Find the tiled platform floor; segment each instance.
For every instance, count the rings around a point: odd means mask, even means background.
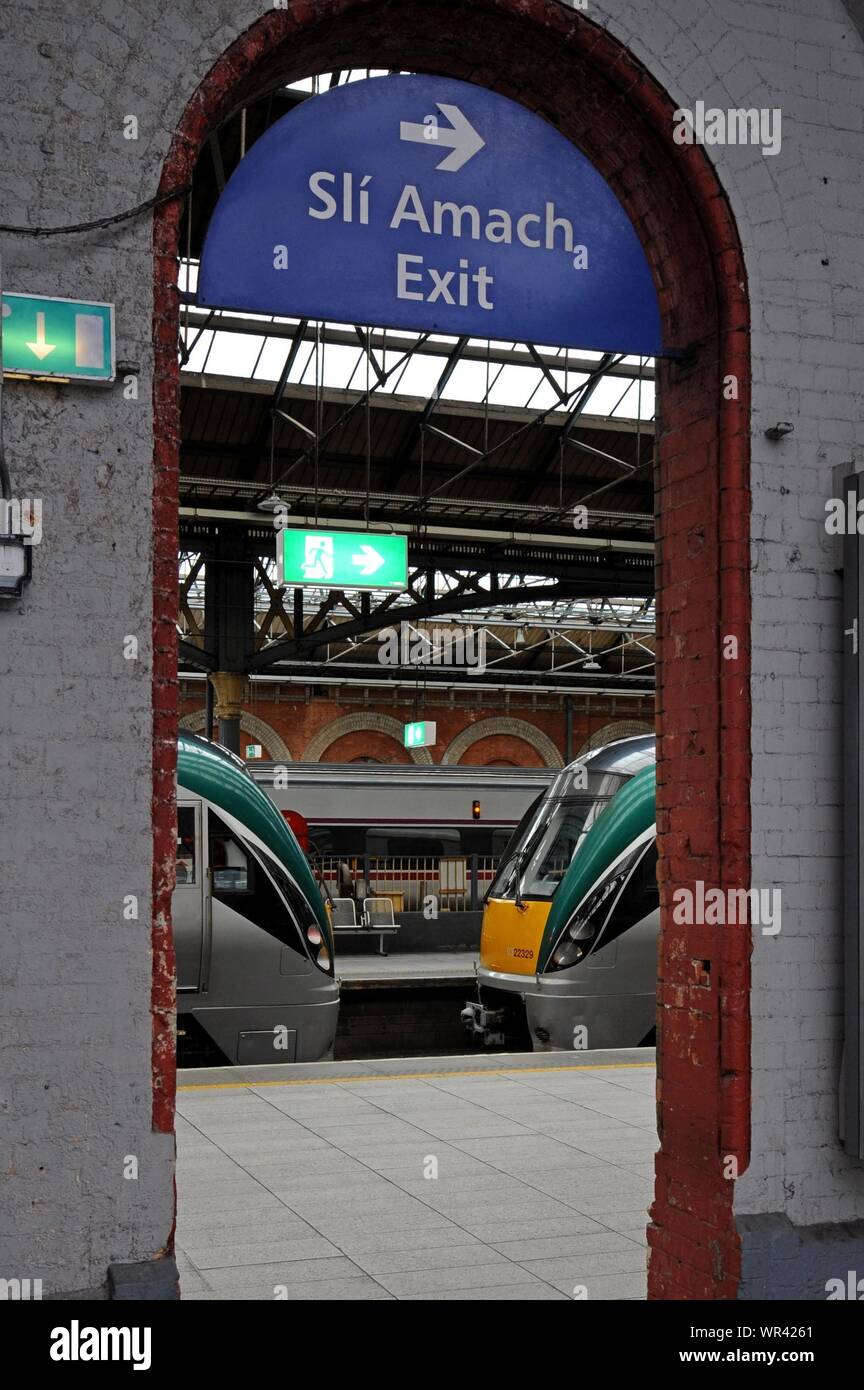
[[[183,1073],[178,1101],[178,1250],[182,1295],[185,1299],[574,1299],[625,1299],[645,1298],[645,1215],[652,1191],[652,1155],[657,1146],[654,1124],[654,1067],[644,1051],[586,1056],[576,1065],[562,1054],[514,1057],[445,1059],[368,1064],[365,1077],[351,1063],[279,1070],[299,1079],[230,1081],[225,1087],[208,1085],[218,1073]]]
[[[363,1066],[335,1063],[281,1070],[300,1080],[208,1082],[231,1073],[183,1073],[178,1101],[178,1260],[183,1298],[471,1298],[477,1300],[556,1298],[610,1298],[645,1298],[645,1231],[654,1147],[654,1067],[628,1051],[596,1065],[525,1056],[459,1059],[377,1063],[357,1077]]]

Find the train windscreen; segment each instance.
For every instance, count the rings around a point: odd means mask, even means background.
[[[514,899],[518,896],[529,899],[552,900],[582,839],[627,777],[605,773],[587,776],[587,786],[582,792],[561,797],[544,796],[530,808],[510,843],[487,896],[498,899]]]

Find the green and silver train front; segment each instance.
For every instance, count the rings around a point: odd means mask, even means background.
[[[240,759],[208,741],[182,733],[178,741],[178,882],[173,901],[178,982],[178,1015],[189,1015],[232,1064],[317,1060],[331,1055],[337,1023],[339,991],[334,975],[333,933],[329,915],[308,863],[289,826],[262,789],[257,786]],[[180,877],[181,850],[191,866]],[[186,819],[188,845],[184,851],[182,828]]]
[[[603,1018],[604,1009],[577,1003],[580,997],[592,998],[627,984],[631,942],[620,956],[610,937],[608,951],[598,934],[636,863],[617,863],[617,835],[610,835],[613,808],[618,806],[632,781],[651,789],[642,855],[653,837],[654,736],[641,736],[611,743],[564,769],[545,796],[529,810],[508,847],[486,900],[477,973],[478,999],[467,1004],[462,1018],[473,1034],[492,1044],[525,1039],[526,1031],[535,1050],[572,1048],[590,1013],[591,1047],[630,1045],[609,1040],[623,1035],[620,1019]],[[636,1016],[622,1029],[630,1039],[640,1024]],[[616,1014],[632,1012],[624,999],[616,1008]],[[636,971],[642,984],[644,970]],[[633,829],[627,816],[627,834]]]
[[[651,1037],[656,1013],[656,942],[659,919],[656,878],[655,767],[642,770],[619,791],[585,837],[549,913],[539,953],[536,983],[525,995],[527,1023],[535,1050],[580,1050],[638,1046]]]

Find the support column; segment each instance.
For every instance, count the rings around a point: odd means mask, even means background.
[[[219,741],[226,749],[240,755],[240,727],[246,678],[243,672],[215,672],[210,675],[216,698],[215,713],[219,726]]]
[[[214,688],[211,680],[209,674],[205,680],[205,718],[204,737],[212,741],[213,733],[214,707]]]
[[[207,560],[205,591],[205,646],[217,656],[218,669],[209,676],[216,698],[215,710],[219,742],[234,753],[240,753],[240,729],[248,661],[254,649],[254,588],[253,563],[247,552],[245,528],[229,526],[220,528],[215,540],[214,553]]]

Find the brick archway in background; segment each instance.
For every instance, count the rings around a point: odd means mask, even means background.
[[[293,759],[290,750],[276,730],[270,725],[258,717],[244,712],[241,719],[241,730],[251,735],[265,747],[271,760],[278,762],[289,762]],[[202,733],[206,723],[206,710],[200,710],[185,715],[179,721],[179,727],[195,733]]]
[[[355,713],[335,719],[318,731],[304,748],[301,761],[309,763],[321,761],[325,752],[338,740],[353,733],[372,732],[382,734],[394,740],[402,749],[404,724],[392,716],[371,711],[363,713]],[[417,764],[431,764],[433,760],[428,748],[408,749],[411,761]]]
[[[625,720],[611,723],[594,732],[583,744],[576,755],[577,759],[584,754],[595,750],[613,741],[629,737],[648,734],[654,732],[653,726],[645,721],[637,720]]]
[[[749,1025],[749,928],[678,928],[667,911],[675,885],[750,886],[749,312],[745,267],[733,215],[705,150],[672,141],[674,102],[638,61],[606,31],[556,0],[302,0],[284,0],[238,38],[203,78],[180,119],[160,178],[162,192],[187,184],[209,131],[236,107],[284,82],[319,71],[368,66],[427,71],[477,82],[521,102],[556,124],[595,164],[627,209],[656,278],[666,342],[695,350],[685,363],[659,362],[660,420],[656,482],[658,561],[658,829],[662,918],[658,999],[658,1121],[661,1141],[650,1227],[649,1298],[735,1298],[741,1258],[724,1164],[732,1156],[743,1173],[748,1161],[750,1100]],[[170,911],[174,864],[174,781],[177,717],[176,642],[179,409],[177,258],[181,201],[174,199],[154,214],[154,469],[153,1026],[154,1128],[171,1130],[174,1104],[173,969]],[[721,636],[737,635],[739,659],[721,661]],[[725,376],[737,378],[737,398],[724,401],[721,387]]]
[[[477,743],[490,737],[501,736],[521,740],[536,751],[542,759],[545,766],[556,768],[564,766],[560,752],[552,739],[528,721],[509,717],[488,717],[468,726],[455,736],[441,757],[441,764],[459,764],[467,751]]]

